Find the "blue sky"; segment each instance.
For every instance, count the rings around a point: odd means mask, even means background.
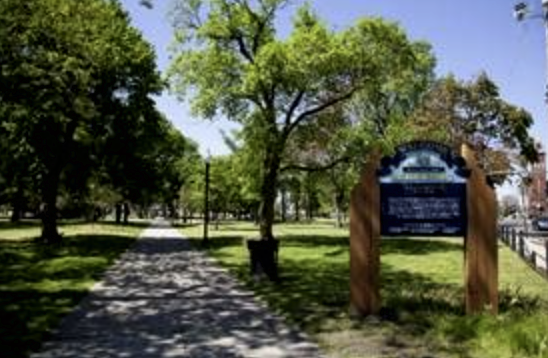
[[[518,1],[508,0],[421,0],[417,1],[403,0],[370,0],[366,1],[352,0],[318,0],[309,2],[325,22],[334,29],[342,29],[352,25],[357,18],[365,16],[379,16],[399,23],[413,40],[425,40],[432,44],[438,63],[436,71],[438,75],[452,73],[462,79],[471,79],[484,70],[496,82],[506,100],[529,111],[536,120],[531,133],[548,147],[548,108],[544,100],[547,72],[545,53],[546,48],[542,21],[537,18],[518,23],[512,15],[514,4]],[[211,122],[191,117],[186,104],[178,102],[174,97],[165,94],[157,99],[158,106],[181,131],[199,144],[201,153],[206,153],[209,149],[213,155],[227,153],[227,149],[222,141],[219,130],[228,130],[236,126],[226,121]],[[155,0],[155,8],[150,10],[138,5],[138,0],[122,0],[123,4],[131,14],[133,23],[156,48],[159,67],[163,71],[169,64],[169,53],[167,49],[172,39],[172,28],[167,16],[172,0]],[[296,6],[289,6],[282,15],[280,22],[280,33],[287,33],[290,28],[290,17]],[[528,0],[533,13],[541,13],[541,0]]]

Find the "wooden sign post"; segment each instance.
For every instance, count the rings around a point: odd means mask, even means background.
[[[494,314],[498,314],[498,252],[496,226],[496,199],[493,187],[488,184],[485,176],[476,161],[474,151],[467,145],[463,145],[461,152],[471,172],[467,185],[468,197],[467,203],[468,215],[468,227],[465,242],[465,267],[466,273],[465,289],[466,295],[466,312],[469,314],[481,312],[487,310]]]
[[[380,155],[375,152],[368,161],[360,182],[354,188],[351,195],[350,210],[350,273],[351,315],[356,316],[365,316],[378,314],[381,306],[379,281],[380,273],[380,214],[379,210],[380,202],[380,193],[377,172]]]
[[[380,271],[380,236],[465,236],[466,312],[470,314],[486,310],[497,314],[498,306],[497,243],[496,236],[496,205],[495,194],[475,160],[473,151],[467,147],[463,148],[462,157],[457,155],[448,147],[439,143],[424,141],[416,141],[397,147],[394,157],[386,157],[379,161],[379,155],[375,154],[370,158],[359,183],[352,190],[350,210],[350,275],[351,313],[356,316],[374,315],[379,313],[381,306],[379,281]]]

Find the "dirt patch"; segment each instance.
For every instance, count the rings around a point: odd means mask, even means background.
[[[433,348],[425,345],[424,341],[406,335],[402,335],[388,332],[382,328],[374,329],[367,330],[346,330],[338,332],[322,333],[317,336],[321,346],[323,347],[331,358],[445,358],[450,356],[441,353],[432,353]]]

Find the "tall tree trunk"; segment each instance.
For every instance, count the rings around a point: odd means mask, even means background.
[[[22,211],[23,197],[22,192],[22,188],[18,184],[17,190],[13,198],[12,203],[12,210],[11,221],[12,223],[16,223],[20,221]]]
[[[145,206],[144,205],[140,205],[137,210],[137,214],[140,219],[144,219],[147,218],[147,210]]]
[[[263,240],[273,240],[274,238],[272,229],[274,220],[275,210],[274,211],[275,205],[278,171],[280,164],[280,154],[275,152],[270,154],[265,161],[264,170],[265,174],[261,189],[261,203],[259,215],[260,235]]]
[[[260,201],[259,203],[254,205],[251,211],[252,218],[255,225],[259,225],[260,223],[260,208],[261,206]]]
[[[306,218],[308,221],[312,221],[313,217],[313,196],[311,178],[309,171],[306,174],[306,182],[305,186],[306,194],[306,201],[305,212]]]
[[[300,197],[301,197],[300,193],[300,189],[295,192],[294,204],[295,210],[295,221],[298,222],[300,221]]]
[[[187,221],[188,215],[188,210],[186,206],[184,208],[183,206],[182,215],[182,221],[185,225],[186,224],[188,220]]]
[[[312,209],[312,196],[310,190],[307,188],[306,196],[306,200],[305,211],[306,220],[311,221],[313,216]]]
[[[127,225],[129,220],[130,210],[129,204],[126,201],[123,205],[123,219],[124,225]]]
[[[282,222],[286,222],[287,218],[287,210],[286,195],[286,191],[283,187],[280,192],[281,194],[281,220]]]
[[[45,176],[43,187],[42,196],[43,207],[42,216],[42,228],[41,241],[47,244],[54,244],[62,241],[57,229],[57,214],[56,201],[58,192],[60,176],[60,170],[55,168],[50,170]]]
[[[66,164],[66,153],[72,153],[74,142],[74,135],[79,121],[73,120],[68,123],[64,136],[63,144],[59,143],[60,147],[55,147],[45,152],[46,156],[42,159],[47,170],[44,176],[42,184],[42,202],[43,206],[42,217],[42,230],[41,241],[47,244],[60,243],[61,239],[57,229],[57,211],[56,202],[59,188],[61,173]]]
[[[115,206],[115,218],[116,224],[121,224],[122,214],[122,205],[121,203],[117,203]]]
[[[344,198],[344,194],[342,191],[337,189],[336,192],[335,197],[335,201],[337,225],[338,229],[343,227],[343,207],[342,209]]]

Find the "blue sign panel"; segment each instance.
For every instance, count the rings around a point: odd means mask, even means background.
[[[414,235],[423,236],[465,236],[467,223],[466,204],[466,182],[470,172],[466,169],[464,159],[454,154],[449,147],[435,142],[417,141],[400,146],[393,157],[385,157],[381,162],[381,167],[378,172],[380,185],[381,209],[381,235],[388,236]]]

